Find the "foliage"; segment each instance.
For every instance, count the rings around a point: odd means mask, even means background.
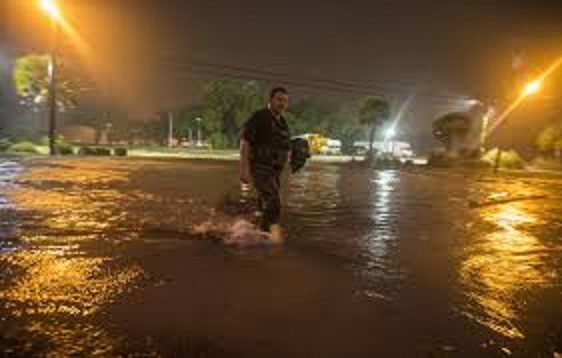
[[[226,136],[221,133],[220,133],[214,132],[216,133],[211,133],[209,137],[208,136],[208,140],[211,144],[213,148],[220,149],[225,149],[230,147],[231,143]]]
[[[47,102],[49,89],[49,70],[50,56],[46,55],[31,54],[26,56],[21,57],[16,60],[13,73],[15,90],[20,99],[20,103],[29,108],[37,108]],[[78,84],[77,77],[64,72],[62,66],[57,67],[57,80],[56,84],[57,100],[57,105],[60,111],[75,107],[80,89]]]
[[[540,151],[547,156],[554,156],[558,152],[562,150],[562,125],[554,125],[546,128],[540,133],[536,140],[536,144]]]
[[[55,139],[55,152],[61,155],[70,155],[74,154],[74,148],[70,143],[66,142],[65,138],[61,135],[57,135]],[[49,141],[49,137],[47,136],[42,136],[38,142],[39,145],[44,146],[49,146],[50,142]]]
[[[4,152],[8,150],[12,144],[8,139],[3,138],[1,139],[0,140],[0,152]]]
[[[224,137],[224,145],[230,147],[235,147],[237,143],[239,130],[247,119],[258,109],[264,105],[264,100],[259,87],[255,81],[248,81],[248,82],[229,80],[219,80],[210,84],[205,90],[203,104],[203,110],[201,124],[202,131],[205,133],[222,133]]]
[[[128,152],[127,148],[122,147],[118,147],[114,149],[114,155],[117,156],[124,157],[128,155]]]
[[[61,155],[73,155],[74,153],[74,147],[71,145],[65,142],[61,143],[57,143],[55,146],[56,153],[60,154]]]
[[[111,150],[110,148],[100,147],[93,147],[85,146],[78,149],[78,155],[82,155],[87,156],[91,155],[92,156],[110,156],[111,154]]]
[[[377,133],[390,119],[390,105],[385,99],[377,97],[368,97],[363,100],[359,110],[359,123],[366,126],[369,128],[369,152],[372,152],[372,146]]]
[[[183,109],[178,113],[176,114],[174,122],[174,136],[184,138],[195,140],[197,139],[197,130],[198,126],[196,118],[201,118],[204,111],[204,108],[201,106],[188,106]]]
[[[32,142],[26,141],[22,141],[13,144],[8,148],[8,152],[15,153],[28,153],[35,154],[39,153],[38,149],[36,147]]]
[[[507,151],[502,151],[500,155],[500,159],[499,166],[503,168],[512,169],[523,169],[525,165],[525,162],[521,156],[514,150]],[[494,148],[483,155],[482,160],[493,166],[495,165],[498,153],[498,148]]]
[[[537,158],[532,162],[533,167],[544,170],[562,170],[562,162],[559,160],[550,159],[544,158]]]

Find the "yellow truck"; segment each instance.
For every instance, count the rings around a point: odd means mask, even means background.
[[[320,134],[314,133],[307,133],[294,137],[305,139],[308,141],[311,154],[341,154],[341,141],[328,138]]]

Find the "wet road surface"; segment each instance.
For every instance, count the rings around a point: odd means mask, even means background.
[[[406,171],[372,171],[341,165],[314,164],[290,179],[284,192],[285,210],[283,221],[290,238],[283,247],[238,250],[201,237],[193,229],[202,223],[218,227],[236,219],[220,210],[227,197],[238,197],[236,164],[227,162],[71,158],[55,160],[42,159],[0,160],[0,330],[2,351],[8,356],[45,355],[139,355],[234,357],[263,356],[370,356],[551,356],[562,351],[562,186],[561,177],[418,170]]]

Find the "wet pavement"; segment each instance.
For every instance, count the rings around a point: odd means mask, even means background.
[[[313,163],[289,181],[284,194],[286,206],[283,221],[290,239],[285,246],[242,250],[226,247],[217,240],[199,235],[195,230],[202,222],[213,228],[236,219],[220,209],[238,195],[236,162],[67,158],[55,160],[43,159],[0,159],[0,348],[6,356],[51,355],[246,357],[251,356],[383,357],[514,356],[552,357],[562,350],[562,177],[555,176],[421,170],[399,171],[372,171],[347,165]]]

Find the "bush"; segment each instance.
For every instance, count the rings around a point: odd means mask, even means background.
[[[533,161],[532,165],[537,168],[539,169],[548,170],[562,170],[562,161],[556,159],[544,158],[538,158]]]
[[[128,152],[126,148],[123,147],[119,147],[114,149],[114,155],[117,156],[123,157],[128,155]]]
[[[95,149],[95,155],[102,156],[111,156],[111,150],[110,148],[98,147],[96,148]]]
[[[0,139],[0,152],[5,152],[9,149],[12,144],[8,139]]]
[[[213,148],[220,149],[225,149],[229,147],[229,145],[227,137],[221,133],[212,133],[208,138],[208,139],[211,144]]]
[[[111,154],[111,150],[110,148],[98,147],[80,147],[78,151],[78,155],[82,155],[89,156],[87,155],[94,156],[110,156]]]
[[[73,146],[69,143],[65,141],[64,136],[60,135],[57,135],[55,139],[55,150],[57,154],[64,155],[72,155],[74,154],[74,150]],[[50,144],[49,137],[47,136],[43,136],[38,140],[39,145],[48,147]]]
[[[36,142],[40,145],[43,146],[49,146],[50,142],[49,136],[45,136],[47,135],[43,136]],[[67,143],[62,135],[58,134],[60,135],[56,135],[55,140],[55,144],[63,143],[67,144]]]
[[[23,141],[11,145],[8,149],[8,152],[17,153],[28,153],[35,154],[39,153],[38,149],[36,147],[32,142],[27,141]]]
[[[513,150],[503,151],[501,153],[499,166],[502,168],[511,169],[523,169],[525,165],[525,162],[522,158],[517,152]],[[482,158],[483,161],[488,163],[492,166],[495,166],[496,159],[498,154],[498,149],[494,148],[486,153]]]
[[[80,147],[78,150],[77,154],[80,155],[85,155],[83,156],[90,155],[95,155],[95,151],[94,148],[90,147]]]
[[[74,154],[74,150],[73,146],[67,143],[57,143],[56,146],[56,152],[61,155],[72,155]]]

